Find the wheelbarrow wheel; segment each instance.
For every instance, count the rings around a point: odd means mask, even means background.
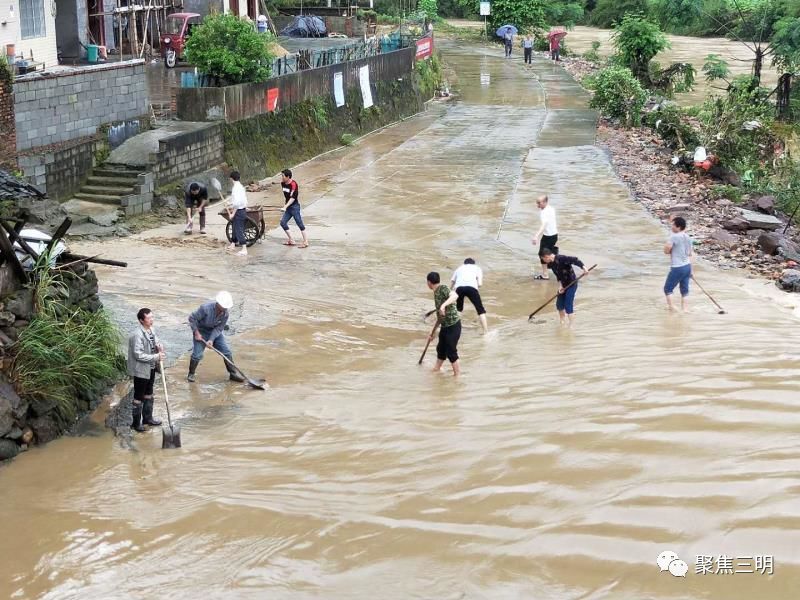
[[[249,247],[253,246],[263,234],[263,225],[259,226],[258,222],[247,216],[244,227],[244,233],[246,246]],[[233,235],[233,225],[232,221],[229,221],[226,227],[226,236],[229,242],[233,243],[234,238]]]

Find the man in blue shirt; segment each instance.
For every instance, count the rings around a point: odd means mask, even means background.
[[[214,348],[224,355],[231,363],[224,362],[231,381],[242,382],[246,380],[232,367],[233,356],[226,342],[223,331],[229,316],[229,310],[233,305],[232,296],[226,291],[222,291],[217,294],[214,302],[209,302],[202,305],[190,315],[188,322],[193,332],[193,349],[187,379],[190,383],[195,381],[195,371],[204,354],[206,348]]]

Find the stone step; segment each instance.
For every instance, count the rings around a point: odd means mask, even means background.
[[[120,196],[79,192],[80,193],[75,194],[75,199],[83,200],[100,204],[106,204],[120,206]]]
[[[119,177],[101,176],[91,175],[87,180],[87,184],[92,186],[96,185],[101,186],[107,185],[112,187],[116,186],[123,187],[133,187],[137,182],[136,177]]]
[[[107,165],[93,169],[93,176],[112,177],[136,178],[138,175],[146,172],[146,168],[136,169],[124,166]]]
[[[105,186],[85,185],[79,190],[83,193],[104,195],[111,196],[119,196],[117,197],[133,194],[135,189],[131,186]]]
[[[106,227],[110,227],[120,219],[120,210],[118,205],[116,206],[89,201],[77,198],[72,199],[61,206],[69,215],[75,225],[90,223]]]

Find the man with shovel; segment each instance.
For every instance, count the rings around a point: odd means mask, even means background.
[[[205,348],[214,348],[228,359],[225,363],[231,381],[244,382],[245,378],[233,367],[233,356],[226,342],[223,331],[229,317],[229,310],[233,305],[232,295],[226,291],[221,291],[216,296],[215,301],[203,304],[194,312],[190,316],[188,320],[193,333],[193,349],[187,379],[190,383],[195,381],[195,371],[204,354]]]
[[[197,182],[192,182],[185,191],[185,207],[187,215],[187,224],[184,233],[191,234],[193,229],[193,222],[195,210],[199,215],[200,234],[206,234],[206,214],[205,209],[209,201],[207,187]]]
[[[156,368],[159,362],[164,360],[165,356],[163,347],[153,329],[154,317],[152,311],[148,308],[141,308],[137,314],[139,325],[129,338],[128,343],[127,369],[129,374],[133,379],[134,388],[132,414],[133,420],[131,428],[139,432],[147,431],[144,425],[160,425],[161,421],[153,417],[153,392]]]

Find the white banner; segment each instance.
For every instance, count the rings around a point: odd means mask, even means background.
[[[370,87],[369,74],[369,65],[360,67],[359,74],[360,83],[363,101],[363,108],[369,108],[373,106],[373,100]]]
[[[336,106],[339,107],[344,106],[345,102],[343,87],[343,74],[340,72],[335,72],[334,75],[334,94]]]
[[[479,11],[480,16],[487,16],[491,15],[491,7],[490,2],[481,1],[479,7],[480,13]]]

